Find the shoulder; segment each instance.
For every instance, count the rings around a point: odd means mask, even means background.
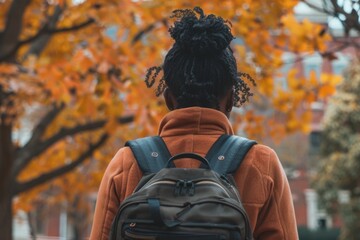
[[[122,172],[127,169],[131,168],[134,163],[135,163],[133,155],[131,149],[128,147],[121,147],[116,153],[110,162],[107,168],[106,172]]]
[[[282,185],[286,181],[287,181],[285,172],[279,159],[275,151],[271,148],[265,145],[260,144],[256,144],[250,149],[248,153],[245,157],[239,171],[248,174],[247,181],[250,178],[255,178],[262,183],[265,192],[272,191],[271,189],[276,185]]]
[[[131,173],[138,173],[139,171],[136,161],[130,148],[128,147],[121,147],[117,152],[112,159],[108,165],[104,175],[104,178],[106,178],[111,181],[115,181],[120,178],[124,180],[128,179],[128,175]]]
[[[253,146],[253,147],[248,153],[244,160],[244,165],[248,166],[249,171],[256,171],[258,176],[262,183],[265,191],[269,193],[277,189],[282,189],[287,183],[287,179],[286,174],[282,165],[275,151],[271,148],[262,144],[258,144]]]
[[[237,184],[246,204],[259,204],[261,205],[265,203],[272,193],[275,185],[281,184],[285,181],[286,177],[284,173],[280,162],[274,150],[267,146],[260,144],[255,144],[249,151],[245,157],[240,167],[235,174],[235,179]]]
[[[250,149],[248,153],[245,157],[243,164],[252,167],[256,168],[259,172],[260,173],[265,176],[272,177],[275,169],[282,169],[281,163],[275,151],[271,148],[265,145],[260,144],[256,144]]]

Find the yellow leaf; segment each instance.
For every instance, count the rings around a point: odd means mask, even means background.
[[[319,90],[319,94],[318,92],[320,98],[325,98],[330,96],[335,93],[336,88],[334,86],[327,84],[326,85],[322,85]]]

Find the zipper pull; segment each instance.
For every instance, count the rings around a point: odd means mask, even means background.
[[[184,180],[178,180],[176,183],[176,185],[174,191],[174,195],[177,196],[181,195],[182,194],[182,190],[185,183]]]
[[[181,180],[181,185],[180,194],[181,196],[185,196],[187,192],[187,181]]]
[[[193,196],[195,193],[195,186],[194,182],[190,181],[187,181],[186,184],[188,191],[189,196]]]
[[[192,206],[190,202],[188,202],[184,204],[184,207],[180,212],[176,213],[175,219],[180,220],[179,218],[184,214],[188,212],[190,209],[191,211]]]

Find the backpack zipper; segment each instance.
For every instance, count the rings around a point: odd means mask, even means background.
[[[236,187],[231,184],[229,184],[236,196],[238,201],[241,202],[238,190],[235,188]]]
[[[222,186],[222,185],[217,183],[213,181],[207,180],[202,180],[194,182],[196,186],[197,184],[200,185],[209,184],[214,185],[222,189],[225,194],[226,192],[227,197],[231,198],[230,194],[229,194],[227,189]],[[161,184],[176,185],[177,180],[162,180],[160,181],[154,182],[144,187],[143,189],[147,189],[156,185]],[[230,184],[230,186],[233,190],[234,191],[238,201],[240,201],[239,197],[235,188]]]
[[[146,189],[147,189],[155,185],[160,184],[174,185],[176,184],[176,180],[160,180],[162,181],[157,181],[150,184],[146,186],[143,186],[145,187],[139,190]]]

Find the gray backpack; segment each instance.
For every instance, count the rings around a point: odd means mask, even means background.
[[[132,194],[122,202],[114,219],[110,235],[110,240],[118,240],[123,239],[132,240],[136,239],[171,240],[252,240],[252,232],[247,215],[243,207],[232,175],[237,169],[248,151],[257,142],[232,135],[222,135],[214,144],[204,158],[194,153],[182,153],[172,157],[161,137],[149,137],[127,142],[126,146],[130,147],[144,175]],[[196,159],[201,162],[200,168],[176,168],[173,161],[184,158]]]

